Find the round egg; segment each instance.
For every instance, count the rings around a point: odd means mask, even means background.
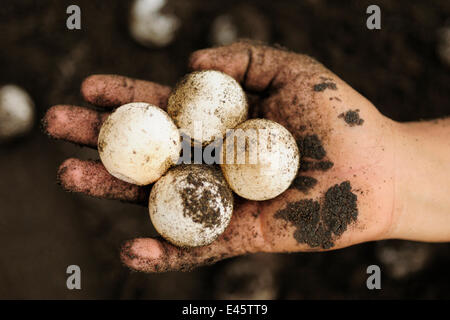
[[[221,167],[225,178],[233,191],[244,198],[252,200],[267,200],[275,197],[282,193],[290,186],[298,171],[300,155],[295,139],[289,131],[281,125],[273,121],[265,119],[251,119],[237,126],[226,138],[221,150]]]
[[[180,19],[174,14],[166,11],[172,11],[167,0],[134,0],[131,5],[129,21],[129,31],[134,40],[143,45],[149,47],[164,47],[172,43],[181,24]]]
[[[98,147],[100,158],[105,167],[110,174],[119,179],[137,185],[147,185],[157,180],[174,164],[178,161],[181,149],[181,144],[179,132],[175,125],[166,112],[155,106],[145,103],[130,103],[117,108],[105,121],[100,130],[98,141]]]
[[[5,85],[0,88],[0,141],[6,141],[16,137],[21,136],[30,131],[33,126],[35,110],[34,109],[34,104],[27,92],[21,88],[15,85]]]
[[[212,142],[217,138],[222,138],[225,134],[227,129],[231,129],[235,127],[240,123],[246,120],[248,112],[248,105],[245,93],[237,81],[224,73],[213,70],[207,70],[192,73],[185,76],[177,85],[168,100],[168,113],[183,133],[190,137],[192,142],[200,143],[204,146]]]
[[[193,165],[180,165],[171,169],[160,179],[156,182],[151,191],[149,202],[149,211],[152,222],[155,228],[165,239],[178,246],[187,247],[193,247],[207,245],[214,241],[218,236],[224,232],[230,221],[233,209],[233,195],[219,168],[212,166],[191,164]]]

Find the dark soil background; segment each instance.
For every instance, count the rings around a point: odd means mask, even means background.
[[[213,21],[218,15],[229,12],[240,17],[241,35],[266,40],[315,57],[373,102],[384,114],[398,121],[420,120],[450,115],[450,67],[438,54],[441,27],[449,26],[450,1],[269,1],[170,1],[168,7],[183,20],[175,42],[165,48],[151,49],[139,45],[128,34],[127,23],[128,1],[7,1],[0,2],[0,84],[15,83],[25,88],[35,100],[38,114],[34,131],[23,139],[0,146],[0,298],[239,298],[332,298],[450,298],[450,245],[389,241],[361,245],[330,253],[266,254],[231,259],[187,273],[145,274],[131,272],[121,264],[117,250],[123,241],[134,237],[155,235],[146,209],[63,192],[56,184],[56,168],[66,157],[97,158],[95,151],[48,139],[39,129],[39,120],[51,105],[60,103],[84,105],[78,89],[83,78],[94,73],[116,73],[173,85],[186,71],[186,61],[191,51],[211,45],[210,32]],[[382,30],[370,31],[365,26],[367,5],[377,3],[382,9]],[[78,3],[82,12],[82,31],[69,31],[66,27],[66,7]],[[82,291],[66,289],[66,267],[73,263],[82,268]],[[374,263],[382,269],[382,290],[368,290],[366,268]]]

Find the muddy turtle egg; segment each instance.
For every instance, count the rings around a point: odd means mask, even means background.
[[[166,239],[176,245],[186,247],[192,247],[206,245],[214,241],[219,235],[223,233],[230,221],[233,209],[233,196],[219,168],[206,165],[196,165],[180,165],[171,169],[160,179],[156,182],[151,191],[149,202],[149,211],[152,223],[157,231]]]
[[[100,130],[98,141],[98,149],[101,160],[108,172],[115,177],[127,182],[139,185],[147,185],[157,180],[178,160],[181,149],[181,145],[179,132],[175,125],[166,112],[155,106],[145,103],[130,103],[117,108],[105,121]]]
[[[176,86],[168,101],[168,113],[173,118],[175,123],[183,132],[194,140],[202,143],[204,147],[216,138],[220,138],[224,136],[227,129],[233,128],[247,119],[248,107],[246,96],[238,82],[231,77],[221,72],[212,70],[207,70],[191,73],[184,77]]]
[[[289,187],[296,175],[299,167],[299,151],[295,139],[288,130],[281,125],[273,121],[264,119],[253,119],[245,122],[236,127],[231,134],[227,136],[221,150],[221,167],[224,175],[232,190],[242,197],[252,200],[266,200],[276,197]]]
[[[15,85],[5,85],[0,88],[0,141],[4,140],[5,141],[24,134],[32,129],[34,120],[34,104],[26,91]]]

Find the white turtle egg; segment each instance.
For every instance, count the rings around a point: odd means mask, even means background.
[[[187,247],[193,247],[207,245],[214,241],[218,236],[224,232],[230,221],[233,209],[233,195],[222,174],[218,167],[191,164],[193,165],[180,165],[171,169],[160,179],[156,182],[151,191],[149,202],[149,211],[152,223],[157,231],[167,240],[178,246]]]
[[[191,73],[185,76],[177,85],[168,100],[168,113],[173,119],[176,125],[187,135],[194,141],[200,142],[204,146],[212,142],[217,138],[222,138],[225,134],[227,129],[231,129],[235,127],[240,123],[246,120],[248,112],[248,106],[245,93],[237,81],[224,73],[213,70],[205,70]]]
[[[299,167],[299,151],[295,140],[291,133],[281,125],[273,121],[265,119],[251,119],[237,126],[231,134],[227,136],[221,150],[221,167],[225,178],[233,191],[244,198],[252,200],[266,200],[271,199],[282,193],[289,187],[296,175]]]
[[[161,10],[166,4],[167,0],[135,0],[131,7],[129,22],[129,29],[132,36],[137,42],[145,46],[152,47],[163,47],[169,45],[174,40],[177,30],[181,24],[179,19],[176,15],[162,12]]]
[[[5,141],[23,135],[31,130],[33,126],[35,112],[34,107],[34,103],[26,91],[15,85],[5,85],[0,88],[0,141]]]
[[[157,180],[178,160],[181,149],[181,145],[179,132],[175,125],[166,112],[155,106],[145,103],[136,102],[123,105],[115,110],[105,121],[100,130],[98,141],[98,147],[100,158],[108,172],[115,177],[127,182],[138,185],[147,185]]]

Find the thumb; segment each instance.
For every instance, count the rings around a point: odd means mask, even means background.
[[[193,70],[203,70],[212,69],[224,72],[237,80],[246,89],[252,91],[262,91],[268,88],[272,83],[282,67],[286,64],[286,59],[293,58],[294,54],[286,51],[247,41],[240,41],[230,45],[214,48],[199,50],[192,54],[189,61],[189,67]]]

